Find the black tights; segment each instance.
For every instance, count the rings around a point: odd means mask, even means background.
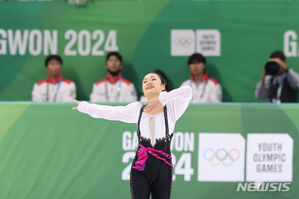
[[[131,199],[149,199],[151,193],[153,199],[170,199],[171,192],[172,186],[172,172],[173,168],[166,164],[162,161],[154,157],[149,155],[149,157],[146,162],[145,170],[141,171],[131,168],[130,177],[130,181]]]

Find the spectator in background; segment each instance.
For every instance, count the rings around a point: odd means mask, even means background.
[[[192,73],[190,79],[187,80],[183,82],[181,86],[189,85],[192,87],[193,93],[192,101],[190,102],[211,103],[218,103],[222,101],[222,89],[219,83],[214,79],[210,77],[206,71],[206,59],[203,55],[199,53],[195,53],[190,56],[188,60],[188,64],[191,72]]]
[[[277,102],[275,103],[286,102],[297,102],[297,89],[299,86],[299,74],[292,69],[288,68],[286,58],[283,52],[279,51],[274,51],[276,52],[271,53],[269,61],[265,64],[263,73],[261,79],[256,86],[255,95],[257,99],[267,99],[271,102]]]
[[[58,55],[50,55],[45,59],[45,63],[46,69],[48,72],[48,78],[40,81],[34,84],[34,87],[32,93],[32,101],[45,102],[64,102],[73,101],[76,97],[76,87],[74,83],[70,80],[66,79],[62,77],[61,72],[63,62],[61,57]]]
[[[93,102],[129,102],[137,100],[137,95],[134,84],[128,80],[122,77],[121,73],[122,65],[122,56],[117,52],[109,52],[106,58],[106,63],[105,68],[107,69],[108,73],[105,78],[94,83],[93,86],[92,92],[89,99]]]
[[[167,83],[168,81],[168,79],[166,75],[162,70],[157,69],[153,71],[155,73],[162,77],[162,78],[166,80]],[[147,102],[147,97],[143,94],[140,98],[140,102],[144,103]],[[165,91],[170,91],[168,90],[168,86],[166,83],[165,87]]]

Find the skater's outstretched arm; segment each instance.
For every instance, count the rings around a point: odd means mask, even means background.
[[[110,120],[120,121],[128,123],[137,123],[138,119],[138,114],[142,105],[140,102],[133,102],[125,106],[116,106],[100,105],[89,103],[85,101],[79,102],[81,101],[73,100],[79,105],[77,106],[72,108],[73,110],[77,110],[83,113],[88,114],[92,117],[97,118],[101,118],[105,119]]]

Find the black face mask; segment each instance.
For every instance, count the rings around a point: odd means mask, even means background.
[[[108,73],[113,76],[117,76],[120,72],[120,69],[119,71],[115,71],[113,72],[108,69],[107,68]]]

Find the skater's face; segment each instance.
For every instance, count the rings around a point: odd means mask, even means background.
[[[157,74],[153,73],[148,73],[144,78],[142,84],[142,88],[143,92],[146,97],[153,95],[158,95],[163,91],[165,90],[165,84],[162,84],[161,78]]]
[[[206,67],[205,63],[193,63],[189,65],[190,67],[190,69],[193,75],[198,75],[204,72],[204,70]]]
[[[106,66],[105,66],[109,71],[114,72],[120,71],[122,69],[122,65],[120,60],[119,60],[117,56],[111,55],[106,62]]]
[[[47,65],[46,68],[47,70],[49,75],[52,76],[58,76],[61,72],[62,65],[61,64],[58,60],[53,60],[55,59],[51,60],[50,60]]]

